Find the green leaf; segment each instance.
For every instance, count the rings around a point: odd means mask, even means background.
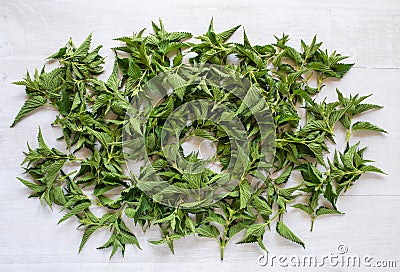
[[[285,169],[285,170],[278,178],[274,179],[275,183],[279,185],[280,184],[286,183],[288,180],[291,174],[293,167],[291,166]]]
[[[246,233],[244,237],[241,242],[247,241],[249,238],[256,237],[261,237],[264,235],[265,231],[265,224],[253,224],[247,228]]]
[[[240,223],[235,223],[237,224],[232,224],[229,228],[228,233],[228,237],[231,238],[237,234],[241,231],[245,229],[245,225]]]
[[[175,94],[179,97],[180,101],[181,99],[182,101],[185,94],[185,87],[187,84],[186,82],[180,75],[176,74],[172,74],[168,75],[168,81],[171,85],[173,89]]]
[[[225,219],[222,215],[215,213],[211,213],[207,215],[202,221],[203,224],[214,222],[220,224],[220,225],[224,225],[226,224],[226,220]]]
[[[361,167],[360,166],[360,170],[364,172],[374,172],[382,174],[387,174],[379,168],[371,165],[366,165]]]
[[[320,62],[312,62],[308,64],[307,63],[307,68],[309,68],[316,71],[326,74],[327,76],[334,77],[336,76],[336,73],[327,65]]]
[[[85,40],[75,51],[73,55],[73,57],[81,58],[86,56],[87,55],[90,48],[92,38],[92,34],[90,34]]]
[[[244,209],[247,205],[247,204],[251,198],[251,189],[249,183],[245,181],[244,181],[239,184],[240,198],[240,209]]]
[[[355,108],[353,112],[352,111],[353,115],[357,115],[367,111],[375,109],[379,109],[383,108],[382,106],[373,104],[358,104]]]
[[[73,103],[72,103],[71,107],[71,111],[72,111],[78,108],[78,107],[81,103],[80,94],[77,92],[74,97]]]
[[[307,163],[300,166],[297,168],[300,170],[305,181],[309,182],[316,185],[319,185],[323,183],[322,175],[320,171],[313,165],[311,163]]]
[[[67,49],[66,47],[63,47],[59,49],[59,51],[53,54],[46,59],[58,59],[63,57],[66,53]]]
[[[296,204],[291,207],[293,207],[299,209],[305,212],[310,215],[313,215],[314,214],[314,210],[309,206],[299,203]]]
[[[136,245],[140,250],[140,246],[138,241],[135,235],[129,232],[125,232],[120,232],[120,234],[118,236],[119,241],[123,244],[132,244]]]
[[[196,233],[202,236],[210,238],[215,238],[219,237],[220,233],[218,229],[215,226],[211,225],[202,225],[196,228]]]
[[[115,91],[118,91],[119,85],[120,79],[119,81],[118,74],[118,65],[116,60],[114,63],[114,67],[112,73],[109,78],[107,82],[107,86],[111,89]]]
[[[315,131],[319,131],[324,132],[322,131],[327,131],[328,128],[325,122],[321,120],[313,120],[309,122],[298,132],[302,135],[306,135],[310,133]]]
[[[195,224],[191,218],[190,217],[186,217],[185,222],[186,229],[187,228],[189,229],[191,233],[195,233]]]
[[[218,34],[217,33],[217,37],[222,41],[220,42],[225,43],[236,31],[240,26],[239,24],[238,26],[236,26],[230,29],[225,31]]]
[[[352,64],[339,63],[333,66],[333,70],[335,73],[336,74],[335,77],[340,78],[342,78],[354,65],[354,63]]]
[[[100,226],[96,225],[92,225],[92,226],[87,227],[82,237],[82,239],[79,247],[79,251],[80,253],[89,238]]]
[[[164,238],[159,240],[155,240],[149,241],[151,243],[157,245],[167,243],[172,253],[173,254],[174,254],[173,241],[178,239],[182,238],[182,236],[177,234],[172,234],[174,235],[168,235]]]
[[[330,179],[328,179],[327,182],[324,192],[324,194],[325,198],[329,200],[331,204],[335,207],[338,196],[336,192],[335,188],[332,183],[332,180]]]
[[[364,121],[360,121],[355,123],[352,125],[352,130],[368,130],[380,132],[387,133],[387,131],[369,122]]]
[[[83,211],[91,206],[91,203],[89,202],[84,202],[75,206],[59,220],[58,224],[59,224],[71,217]]]
[[[132,208],[129,208],[129,207],[124,210],[124,211],[127,217],[131,218],[135,218],[136,210]]]
[[[194,131],[194,135],[200,137],[213,141],[214,141],[218,140],[208,131],[204,129],[197,129],[195,130]]]
[[[268,203],[262,198],[257,196],[253,198],[253,204],[255,209],[261,214],[267,216],[273,213],[272,209]]]
[[[135,63],[133,58],[129,58],[129,66],[127,72],[127,73],[132,79],[136,79],[140,78],[141,74],[141,70],[139,66]]]
[[[18,113],[13,122],[11,126],[12,127],[14,127],[16,123],[17,123],[24,117],[36,109],[44,105],[47,101],[48,100],[44,97],[40,96],[35,96],[26,100],[24,104]]]
[[[21,181],[24,185],[33,191],[37,192],[35,193],[40,193],[45,191],[47,187],[46,185],[33,183],[21,178],[17,177],[17,179]]]
[[[308,47],[302,39],[301,41],[301,45],[303,49],[304,53],[304,59],[306,60],[312,58],[317,51],[320,47],[323,44],[321,43],[316,43],[316,36],[317,38],[316,34],[313,38],[312,42]]]
[[[171,32],[170,34],[169,32],[166,38],[166,39],[170,41],[180,41],[191,38],[192,36],[192,34],[187,32]]]
[[[171,213],[171,214],[165,217],[155,221],[154,223],[158,224],[161,223],[167,222],[175,219],[176,214],[175,213]]]
[[[329,119],[329,123],[332,127],[344,116],[351,106],[351,104],[350,103],[347,107],[337,110],[335,110],[330,114]]]
[[[276,230],[278,234],[287,239],[300,245],[304,248],[305,248],[305,246],[304,242],[293,233],[282,221],[279,221],[276,225]]]
[[[50,194],[50,198],[52,202],[58,205],[64,206],[66,203],[66,201],[64,193],[63,188],[59,186],[57,186],[52,189],[51,188]]]
[[[292,60],[297,64],[302,64],[303,60],[300,53],[293,48],[291,47],[286,47],[284,51],[284,55],[288,57]]]
[[[335,209],[327,208],[329,207],[325,207],[321,206],[323,207],[319,207],[316,212],[316,216],[326,215],[335,214],[343,214],[343,213]]]
[[[46,174],[42,180],[43,183],[47,185],[47,187],[51,187],[54,184],[55,180],[60,172],[61,168],[64,166],[65,162],[65,161],[61,159],[54,162],[50,165],[48,166],[46,170]]]

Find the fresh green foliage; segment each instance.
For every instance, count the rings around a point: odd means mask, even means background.
[[[15,84],[25,86],[27,98],[11,126],[13,126],[42,105],[50,105],[59,112],[52,124],[61,128],[62,134],[59,140],[65,142],[66,150],[62,151],[48,147],[39,128],[37,148],[28,147],[23,163],[30,180],[17,178],[32,191],[31,197],[37,197],[51,207],[56,204],[66,211],[59,223],[72,218],[77,218],[83,231],[79,252],[93,233],[101,229],[109,229],[110,237],[100,249],[111,248],[111,257],[120,249],[124,255],[127,243],[141,248],[128,223],[138,224],[144,231],[152,225],[160,227],[162,237],[151,244],[166,244],[174,252],[173,241],[192,235],[216,240],[221,249],[221,259],[229,241],[240,233],[245,234],[239,243],[257,243],[265,251],[264,238],[267,228],[274,224],[279,235],[304,247],[304,242],[290,230],[283,220],[288,208],[296,208],[309,215],[313,224],[319,216],[343,214],[337,208],[339,196],[345,192],[366,172],[384,173],[364,158],[365,148],[351,142],[352,132],[363,130],[387,133],[371,122],[352,120],[362,113],[382,107],[378,105],[362,103],[370,96],[351,95],[347,98],[337,89],[337,102],[318,101],[315,97],[323,88],[324,79],[342,78],[353,65],[341,62],[347,58],[335,52],[328,53],[314,37],[310,44],[302,40],[300,51],[288,45],[289,37],[285,34],[272,44],[252,45],[244,31],[243,43],[229,42],[229,38],[238,30],[239,26],[217,33],[212,20],[206,33],[196,38],[196,43],[188,42],[192,34],[185,32],[168,32],[161,21],[152,23],[154,34],[145,35],[144,30],[129,36],[116,39],[123,44],[114,49],[116,56],[114,67],[108,80],[103,81],[98,78],[105,58],[99,55],[100,45],[91,51],[91,35],[78,47],[71,41],[48,58],[59,61],[60,66],[52,71],[43,69]],[[170,114],[184,103],[196,99],[204,99],[232,108],[246,129],[250,143],[250,158],[245,158],[239,153],[245,172],[237,187],[218,202],[206,207],[198,208],[194,205],[185,209],[163,205],[138,189],[137,182],[127,172],[122,143],[123,134],[131,128],[146,138],[146,149],[154,168],[164,180],[181,188],[197,189],[230,177],[209,169],[201,174],[186,174],[170,163],[161,147],[161,128]],[[186,88],[184,79],[177,74],[171,75],[168,80],[175,90],[153,109],[149,120],[145,124],[138,118],[125,118],[127,112],[136,110],[131,102],[146,90],[142,86],[159,74],[180,66],[187,58],[190,63],[205,63],[223,65],[239,73],[262,91],[274,120],[276,152],[270,163],[272,167],[263,179],[263,185],[255,190],[251,185],[251,179],[260,176],[254,169],[261,167],[260,134],[246,107],[224,89],[203,84]],[[232,158],[229,138],[222,128],[213,122],[197,121],[186,127],[179,137],[181,141],[193,135],[210,140],[217,145],[217,158],[224,168]],[[335,132],[344,128],[347,132],[345,151],[334,150],[330,159],[327,142],[335,144]],[[189,162],[199,161],[196,153],[184,157]],[[105,211],[101,217],[91,212],[94,208]],[[141,178],[150,172],[144,167]],[[257,108],[257,101],[252,101],[251,106]],[[251,91],[245,99],[251,100]],[[295,173],[301,173],[297,179]]]

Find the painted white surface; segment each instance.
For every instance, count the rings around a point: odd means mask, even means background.
[[[92,237],[80,255],[77,250],[82,233],[74,229],[78,223],[71,220],[57,226],[57,222],[61,215],[40,205],[38,201],[26,198],[29,191],[14,178],[22,172],[19,164],[22,160],[27,141],[34,143],[39,124],[50,144],[61,147],[59,143],[49,141],[60,133],[48,125],[54,119],[54,111],[39,111],[21,122],[13,129],[8,128],[24,100],[24,89],[9,83],[23,78],[26,68],[30,70],[43,64],[43,60],[65,43],[70,35],[79,44],[90,32],[94,32],[94,43],[104,44],[101,54],[111,56],[105,68],[109,70],[113,53],[108,49],[116,44],[112,39],[150,26],[150,21],[162,18],[168,30],[181,30],[190,31],[196,35],[205,32],[209,21],[213,15],[216,30],[223,30],[237,24],[243,24],[252,43],[272,42],[274,34],[288,33],[292,36],[291,45],[298,47],[300,38],[309,41],[316,33],[327,49],[336,49],[351,56],[350,60],[356,62],[356,67],[342,80],[329,83],[321,95],[333,96],[336,85],[345,93],[359,92],[363,94],[374,93],[372,101],[386,106],[383,110],[367,114],[365,118],[379,124],[391,133],[385,136],[370,134],[362,143],[371,146],[366,155],[390,175],[384,177],[373,175],[365,176],[339,201],[339,208],[347,213],[340,218],[328,217],[317,220],[314,232],[309,233],[309,219],[299,212],[290,210],[286,222],[307,243],[306,251],[268,231],[264,241],[272,254],[298,255],[313,254],[319,257],[331,253],[337,253],[338,244],[347,244],[350,254],[363,256],[370,255],[376,259],[397,260],[397,269],[368,269],[372,271],[400,271],[400,191],[399,178],[400,127],[398,119],[400,115],[400,2],[395,0],[319,1],[315,0],[299,1],[244,1],[224,0],[186,1],[182,0],[166,1],[138,1],[18,0],[12,1],[0,0],[0,175],[1,179],[0,200],[0,271],[150,271],[161,269],[168,271],[230,271],[266,271],[272,268],[258,266],[257,259],[261,252],[256,245],[236,245],[232,243],[226,248],[225,261],[219,262],[218,247],[213,241],[189,237],[177,242],[175,255],[171,255],[165,246],[158,247],[148,244],[145,240],[159,237],[158,231],[152,229],[145,235],[138,234],[143,251],[128,246],[125,259],[116,254],[112,261],[108,260],[109,252],[94,250],[106,237],[108,233],[100,232]],[[352,268],[332,268],[328,266],[317,271],[353,271]],[[304,271],[299,269],[274,267],[273,271]],[[240,32],[234,39],[241,39]]]

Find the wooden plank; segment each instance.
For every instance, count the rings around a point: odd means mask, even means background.
[[[177,242],[175,255],[171,255],[167,247],[148,244],[146,239],[158,239],[159,231],[152,227],[146,235],[142,235],[137,227],[128,226],[136,231],[143,248],[142,252],[129,246],[125,259],[118,255],[109,262],[109,251],[100,251],[93,249],[107,239],[108,233],[103,231],[93,236],[81,254],[76,253],[83,232],[74,230],[77,224],[76,220],[55,225],[61,215],[56,207],[54,211],[40,205],[37,200],[26,199],[29,191],[17,182],[15,177],[22,174],[19,164],[23,158],[22,151],[26,150],[26,140],[34,145],[38,124],[42,127],[46,139],[51,145],[62,149],[62,145],[52,140],[61,133],[49,125],[54,119],[54,111],[39,111],[12,129],[8,128],[24,100],[23,88],[9,84],[24,77],[25,69],[41,68],[44,59],[64,44],[70,35],[79,44],[90,32],[94,32],[94,44],[103,43],[102,54],[108,56],[105,77],[109,74],[113,53],[109,48],[119,44],[111,39],[150,26],[150,20],[157,20],[160,16],[169,30],[188,30],[197,35],[206,31],[208,23],[213,15],[216,30],[221,31],[238,24],[244,26],[251,41],[259,44],[273,41],[273,35],[284,32],[291,35],[291,45],[298,48],[300,38],[310,41],[315,33],[328,49],[335,49],[350,56],[350,61],[356,62],[356,66],[343,80],[329,82],[317,99],[321,99],[326,95],[331,99],[335,99],[334,88],[338,87],[346,94],[358,92],[362,94],[375,93],[371,100],[386,107],[382,110],[361,117],[376,123],[389,131],[388,135],[367,134],[368,139],[363,140],[363,133],[353,139],[371,147],[366,152],[367,157],[377,161],[376,165],[384,169],[389,176],[369,175],[362,179],[342,198],[338,208],[347,213],[339,218],[327,217],[317,220],[314,232],[309,233],[309,219],[300,212],[290,209],[285,221],[307,244],[306,251],[268,231],[264,241],[272,254],[313,254],[317,256],[336,252],[338,244],[344,243],[352,253],[362,255],[368,254],[378,259],[398,259],[400,237],[398,233],[400,202],[397,178],[400,174],[398,156],[400,141],[400,129],[398,120],[400,105],[398,82],[400,75],[400,3],[395,0],[320,1],[316,0],[262,1],[223,0],[185,1],[181,0],[167,1],[87,1],[67,0],[47,1],[10,0],[0,2],[0,87],[2,94],[0,101],[0,142],[2,189],[0,193],[0,271],[74,271],[137,271],[153,271],[161,268],[166,271],[200,270],[263,271],[267,270],[256,262],[262,251],[255,245],[228,245],[225,262],[219,262],[218,247],[214,241],[189,237]],[[294,271],[290,268],[274,267],[274,271]],[[241,42],[242,29],[232,39]],[[339,141],[339,148],[343,148],[343,141]],[[344,135],[338,132],[338,138]]]
[[[317,256],[337,252],[337,245],[344,244],[355,254],[364,255],[368,254],[377,258],[397,259],[400,253],[398,245],[398,227],[396,223],[396,213],[400,208],[400,196],[348,196],[343,199],[338,208],[347,214],[340,216],[326,216],[316,220],[313,232],[309,232],[310,222],[309,218],[302,212],[293,208],[289,209],[289,214],[285,218],[285,222],[306,244],[305,250],[277,235],[274,230],[271,232],[267,231],[264,240],[271,254],[277,255],[286,254],[301,256],[307,254],[313,254]],[[41,264],[45,267],[51,263],[62,263],[66,264],[83,263],[109,263],[109,250],[95,250],[95,248],[106,241],[108,236],[107,231],[101,231],[93,235],[89,240],[83,251],[78,255],[77,250],[82,232],[74,229],[77,224],[76,219],[65,222],[57,227],[56,223],[61,215],[57,214],[58,208],[53,212],[41,206],[36,201],[19,198],[20,202],[8,201],[3,201],[1,207],[3,211],[0,217],[0,236],[2,243],[0,250],[0,263],[6,265]],[[214,240],[188,237],[176,242],[175,256],[171,254],[166,246],[158,246],[147,243],[147,240],[157,239],[160,234],[155,228],[151,228],[144,236],[139,229],[128,222],[128,226],[137,234],[142,247],[141,251],[128,245],[125,258],[116,253],[110,263],[141,263],[145,264],[158,263],[199,263],[220,264],[218,246]],[[248,265],[255,268],[258,264],[256,259],[263,253],[256,244],[235,245],[240,238],[240,234],[226,248],[224,264]],[[4,200],[5,194],[1,193],[0,197]]]

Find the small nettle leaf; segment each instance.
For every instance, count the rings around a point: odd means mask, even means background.
[[[128,216],[130,218],[134,218],[136,214],[136,210],[132,208],[129,207],[124,210],[127,217]]]
[[[291,166],[287,168],[286,168],[284,172],[278,177],[274,179],[275,183],[279,185],[280,184],[286,183],[291,175],[291,174],[293,167]]]
[[[231,238],[233,237],[240,232],[245,229],[245,225],[240,223],[238,223],[231,225],[229,228],[228,233],[228,237]]]
[[[118,66],[116,61],[114,64],[114,67],[112,73],[109,78],[107,82],[107,86],[111,89],[115,91],[118,91],[119,84],[118,71]]]
[[[35,96],[26,100],[24,104],[18,113],[13,122],[11,125],[11,127],[15,126],[21,119],[33,111],[42,106],[46,104],[47,100],[45,97],[41,96]]]
[[[60,186],[55,186],[57,187],[53,187],[50,191],[50,200],[54,203],[58,205],[62,206],[66,204],[66,200],[64,192],[62,187]]]
[[[17,177],[21,182],[22,183],[27,187],[33,191],[37,193],[41,193],[45,191],[47,187],[47,186],[43,184],[39,184],[33,183],[27,180]]]
[[[371,165],[363,165],[365,166],[361,166],[359,169],[364,172],[373,172],[383,174],[387,174],[379,168]]]
[[[316,41],[317,35],[315,35],[310,45],[306,45],[306,44],[302,39],[301,41],[301,45],[303,49],[304,59],[307,60],[313,57],[314,55],[320,47],[321,47],[322,43],[317,43]]]
[[[354,115],[357,115],[365,112],[371,110],[375,109],[379,109],[383,108],[382,106],[373,104],[357,104],[353,112]]]
[[[341,119],[340,118],[340,123],[347,129],[349,130],[351,125],[351,118],[347,115],[343,115]]]
[[[180,99],[182,101],[185,94],[185,87],[187,84],[186,82],[180,75],[176,74],[172,74],[168,76],[168,81],[171,85],[173,89],[176,94]]]
[[[289,57],[292,60],[297,64],[302,64],[303,62],[303,60],[301,54],[293,48],[291,47],[286,47],[284,51],[285,56]]]
[[[319,207],[316,211],[316,216],[326,215],[337,214],[343,214],[343,213],[335,209],[332,209],[327,207],[321,206],[323,207]]]
[[[329,200],[331,204],[335,207],[338,196],[335,188],[333,184],[331,179],[328,179],[327,182],[326,186],[324,190],[324,197]]]
[[[81,58],[87,55],[90,48],[91,43],[92,39],[92,34],[90,34],[75,51],[73,55],[73,57]]]
[[[264,198],[260,197],[254,197],[253,200],[254,208],[262,215],[267,215],[267,216],[273,213],[273,211],[269,204],[268,204]]]
[[[291,207],[293,207],[299,209],[305,212],[310,215],[313,215],[314,213],[314,211],[310,206],[299,203],[296,204]]]
[[[91,203],[89,202],[84,202],[75,206],[59,220],[58,224],[61,223],[71,217],[83,211],[91,206]]]
[[[67,47],[63,47],[61,48],[60,48],[58,52],[55,53],[48,57],[48,59],[60,59],[60,58],[64,57],[65,53],[66,55]]]
[[[354,65],[354,63],[352,64],[338,63],[333,66],[333,70],[335,73],[335,77],[340,78],[342,78]]]
[[[218,34],[217,33],[217,37],[222,41],[220,42],[224,43],[231,38],[231,37],[236,31],[240,26],[239,24],[238,26],[236,26],[230,29],[225,31]]]
[[[321,165],[325,165],[324,159],[323,156],[323,149],[321,145],[317,143],[310,143],[306,146],[311,150],[315,157]]]
[[[369,122],[365,121],[358,121],[352,125],[352,130],[367,130],[380,132],[387,133],[387,131]]]
[[[195,232],[201,236],[202,236],[210,238],[215,238],[219,237],[220,233],[218,229],[215,226],[211,225],[202,225],[198,227],[197,227],[195,231],[197,231]]]
[[[276,225],[276,230],[278,234],[287,239],[300,245],[304,248],[305,248],[305,246],[304,242],[293,233],[282,221],[279,221]]]
[[[170,34],[169,32],[166,38],[166,39],[170,41],[180,41],[191,38],[192,36],[192,34],[187,32],[171,32]]]
[[[255,225],[251,225],[248,229],[247,227],[246,233],[242,241],[245,241],[252,237],[261,237],[264,235],[265,231],[265,224],[253,224]]]
[[[208,215],[202,220],[202,223],[209,223],[213,222],[217,223],[221,225],[225,225],[226,223],[226,219],[221,215],[216,213],[212,213]]]
[[[246,33],[246,32],[243,28],[243,44],[245,48],[251,48],[251,45]]]
[[[330,114],[329,119],[330,126],[332,127],[344,116],[351,106],[352,105],[348,105],[347,107],[339,109],[340,110],[335,110]]]
[[[86,243],[90,237],[100,226],[96,225],[92,225],[92,226],[87,227],[82,237],[82,239],[79,247],[79,251],[80,253]]]
[[[242,209],[246,207],[251,197],[251,188],[249,184],[245,181],[244,181],[239,184],[240,198],[240,208]]]
[[[301,165],[297,168],[300,170],[303,177],[305,181],[310,182],[310,184],[313,184],[318,185],[323,184],[323,181],[322,174],[313,164],[309,163]]]

